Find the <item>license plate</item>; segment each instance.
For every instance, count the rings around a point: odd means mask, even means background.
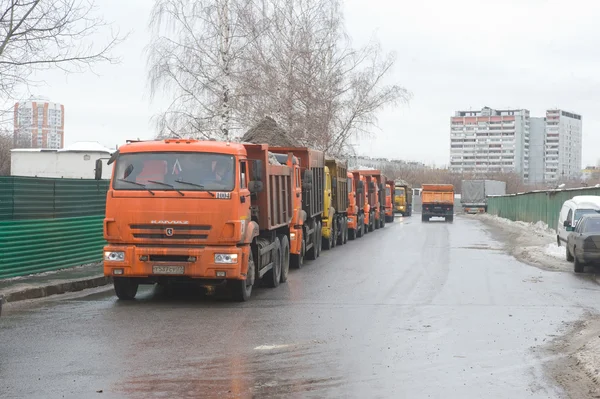
[[[153,266],[153,274],[177,275],[183,275],[185,270],[184,266]]]

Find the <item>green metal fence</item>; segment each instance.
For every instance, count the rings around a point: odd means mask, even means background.
[[[551,228],[556,229],[560,210],[564,202],[576,196],[585,195],[600,195],[600,188],[593,187],[591,188],[585,188],[562,190],[537,191],[525,193],[502,196],[488,197],[488,213],[515,221],[521,221],[534,223],[541,221],[545,223]]]
[[[36,178],[11,176],[12,177],[0,177],[0,221],[9,220],[64,218],[104,214],[105,210],[106,195],[109,184],[107,180],[70,179]]]
[[[103,237],[103,214],[93,216],[53,219],[31,220],[0,221],[0,278],[5,278],[49,271],[101,261],[102,257],[102,249],[105,244]]]

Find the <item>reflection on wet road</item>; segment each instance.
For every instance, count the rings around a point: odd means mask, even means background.
[[[150,398],[154,397],[221,398],[272,397],[301,398],[439,398],[559,398],[559,389],[543,375],[542,365],[546,359],[534,349],[560,332],[564,322],[576,320],[590,304],[600,303],[600,291],[594,283],[567,273],[546,272],[520,263],[501,251],[502,244],[494,240],[477,220],[459,218],[453,223],[421,223],[419,215],[387,225],[385,229],[324,253],[320,259],[290,273],[289,282],[276,289],[257,289],[250,303],[240,304],[217,298],[205,298],[188,290],[171,294],[147,286],[133,303],[117,302],[111,290],[55,298],[7,308],[0,321],[0,397],[31,398]]]

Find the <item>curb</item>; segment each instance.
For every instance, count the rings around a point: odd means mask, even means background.
[[[85,289],[95,288],[109,284],[112,282],[112,278],[104,276],[98,276],[94,277],[64,282],[58,282],[54,284],[23,289],[19,291],[11,292],[4,294],[4,302],[7,303],[33,299],[41,298],[64,293],[81,291]],[[1,298],[0,300],[0,309],[1,307]]]

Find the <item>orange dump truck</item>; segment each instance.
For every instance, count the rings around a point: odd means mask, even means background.
[[[291,154],[299,161],[300,167],[298,174],[301,178],[301,192],[302,216],[303,222],[299,229],[302,229],[301,245],[302,249],[301,253],[292,253],[291,262],[292,266],[296,268],[302,267],[304,255],[309,260],[316,260],[320,255],[322,248],[322,233],[324,206],[325,178],[325,157],[323,152],[304,147],[268,147],[271,152],[284,155]]]
[[[371,209],[369,203],[369,199],[367,191],[367,178],[358,171],[352,171],[353,182],[355,189],[356,207],[351,214],[356,216],[356,224],[353,228],[354,232],[350,232],[350,237],[362,237],[367,232],[370,221]]]
[[[452,222],[454,213],[453,211],[454,205],[454,187],[450,184],[422,184],[422,221],[425,222],[429,221],[431,217],[444,217],[447,222]]]
[[[107,197],[104,236],[108,244],[104,249],[104,275],[113,277],[115,292],[120,299],[133,299],[140,284],[167,284],[171,282],[194,282],[203,287],[227,286],[235,300],[244,301],[250,297],[254,285],[261,280],[273,288],[286,280],[289,265],[290,231],[294,193],[292,176],[294,169],[287,165],[273,162],[268,145],[242,144],[207,141],[171,139],[167,140],[129,143],[119,148],[108,163],[115,163]]]
[[[394,208],[395,200],[395,192],[394,181],[388,180],[385,187],[386,187],[385,192],[386,193],[385,198],[385,222],[394,222],[395,216]]]
[[[386,177],[378,170],[359,170],[358,172],[366,177],[368,190],[368,200],[370,207],[370,213],[369,220],[367,224],[369,231],[385,227],[386,195],[385,185],[387,181]]]

